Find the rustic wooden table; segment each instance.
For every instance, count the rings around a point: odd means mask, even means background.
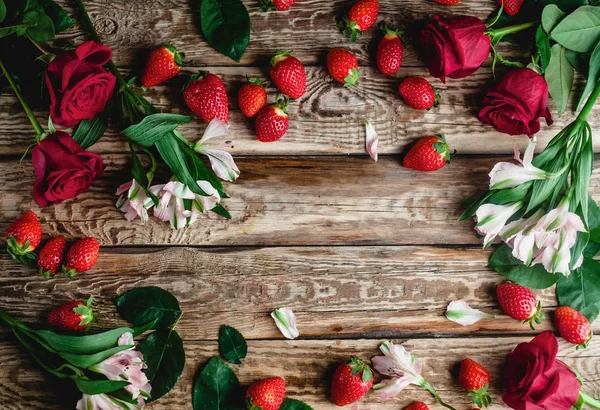
[[[502,367],[513,346],[535,335],[527,326],[501,315],[493,289],[503,278],[486,268],[489,251],[482,251],[471,222],[457,223],[465,199],[485,191],[488,171],[497,160],[511,156],[514,140],[478,122],[476,115],[481,95],[493,78],[488,64],[466,80],[434,81],[442,96],[442,105],[428,112],[412,111],[398,99],[396,88],[400,77],[428,74],[413,45],[415,24],[433,14],[469,14],[484,18],[496,8],[493,0],[465,0],[450,9],[426,0],[382,0],[379,21],[407,28],[404,65],[396,77],[384,77],[375,69],[373,55],[380,33],[374,28],[353,45],[336,30],[335,18],[343,14],[352,2],[300,0],[287,12],[260,13],[255,0],[244,0],[251,14],[251,44],[239,65],[212,50],[196,30],[199,2],[184,0],[88,0],[89,12],[106,44],[113,48],[116,65],[132,74],[139,74],[145,51],[168,40],[180,48],[193,64],[223,77],[230,97],[233,152],[242,174],[237,183],[226,185],[230,198],[224,203],[234,216],[231,222],[214,216],[178,232],[152,218],[146,226],[128,222],[114,206],[116,186],[128,179],[126,142],[113,128],[91,149],[102,155],[108,166],[102,178],[84,195],[59,205],[38,210],[32,199],[33,172],[29,160],[19,166],[19,158],[34,137],[27,120],[11,92],[0,96],[0,200],[3,232],[11,221],[30,208],[39,213],[46,233],[74,238],[93,235],[103,244],[96,268],[74,280],[43,278],[11,261],[3,251],[0,261],[0,307],[30,323],[43,323],[46,313],[62,301],[96,295],[100,321],[96,329],[113,327],[118,321],[112,298],[133,287],[157,285],[176,294],[185,314],[177,327],[186,345],[186,369],[176,388],[149,409],[191,409],[192,377],[217,350],[218,327],[224,323],[238,328],[249,341],[249,355],[242,366],[234,366],[243,385],[267,376],[284,376],[290,397],[305,401],[316,409],[335,409],[329,400],[328,385],[333,366],[353,354],[368,360],[377,353],[378,344],[387,337],[402,343],[424,363],[424,373],[446,401],[463,410],[471,407],[454,374],[457,363],[468,355],[486,366],[492,375],[493,410],[502,408]],[[290,105],[290,128],[284,139],[265,145],[254,138],[252,124],[238,110],[235,96],[246,74],[268,79],[268,61],[277,49],[292,49],[307,68],[308,92]],[[75,401],[40,370],[4,329],[0,335],[0,409],[73,409]],[[420,136],[442,133],[460,154],[450,165],[435,173],[418,173],[401,167],[400,154]],[[580,351],[561,340],[560,357],[581,374],[590,394],[600,395],[600,341]],[[324,67],[325,53],[333,46],[349,47],[357,54],[362,75],[357,88],[345,89],[330,79]],[[464,299],[473,306],[500,315],[465,329],[445,319],[443,312],[449,300]],[[351,408],[355,410],[399,409],[418,399],[437,407],[428,393],[411,387],[395,399],[380,401],[372,392]],[[147,92],[163,110],[188,114],[180,93],[183,77]],[[297,314],[301,339],[285,341],[268,314],[276,307],[291,307]],[[364,120],[371,120],[380,135],[380,160],[375,164],[364,152]],[[573,117],[567,113],[539,134],[542,146]],[[197,138],[206,126],[199,121],[182,126],[184,135]],[[501,46],[504,57],[525,55],[525,46]],[[552,289],[539,295],[549,312],[557,304]],[[590,191],[600,201],[600,178],[594,173]],[[85,39],[83,31],[73,30],[63,37],[78,42]],[[594,129],[600,125],[600,109],[589,116]],[[552,329],[549,319],[538,330]],[[41,121],[49,113],[38,112]]]

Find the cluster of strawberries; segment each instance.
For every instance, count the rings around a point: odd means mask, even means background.
[[[504,12],[505,12],[510,16],[515,16],[519,11],[524,1],[525,0],[496,0],[497,4],[503,7]],[[435,2],[443,5],[450,6],[458,4],[462,0],[432,0]]]
[[[62,273],[71,279],[77,274],[91,269],[97,260],[99,252],[99,243],[95,238],[89,237],[80,239],[71,246],[66,256],[66,264],[62,264],[67,243],[64,237],[60,236],[48,241],[41,250],[37,259],[37,266],[41,275],[52,278],[62,267]],[[42,228],[34,211],[28,211],[10,225],[6,232],[6,248],[12,258],[25,264],[28,261],[36,259],[35,251],[41,243],[42,237]]]
[[[544,315],[541,309],[541,304],[531,290],[523,286],[509,282],[498,285],[496,289],[497,294],[502,310],[510,317],[514,319],[529,323],[532,329],[534,322],[539,324],[544,317]],[[559,306],[554,313],[554,322],[561,336],[568,342],[577,345],[577,348],[585,348],[589,343],[592,337],[592,330],[588,319],[581,313],[569,306]]]

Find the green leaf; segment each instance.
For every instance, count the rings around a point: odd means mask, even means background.
[[[565,54],[565,48],[558,44],[554,44],[551,49],[551,58],[545,73],[545,78],[549,88],[549,93],[556,104],[559,115],[562,115],[566,108],[573,83],[574,71]]]
[[[235,400],[242,396],[238,379],[232,369],[223,360],[218,357],[213,357],[196,378],[194,382],[193,393],[193,410],[228,410],[236,404]]]
[[[117,346],[110,349],[93,354],[87,355],[82,355],[63,352],[58,354],[63,358],[73,365],[82,368],[88,368],[101,362],[112,356],[117,353],[135,347],[132,345],[124,345],[122,346]]]
[[[222,204],[217,204],[211,211],[215,213],[228,219],[232,219],[232,217],[228,210],[221,205]]]
[[[600,7],[586,5],[580,7],[566,17],[554,28],[550,34],[552,38],[564,47],[575,51],[584,53],[592,51],[600,40]]]
[[[540,24],[536,32],[535,42],[538,52],[540,56],[540,60],[541,66],[544,71],[546,70],[550,61],[551,53],[550,45],[550,41],[549,37],[544,30]]]
[[[565,13],[555,4],[552,4],[545,6],[542,12],[541,22],[542,26],[546,33],[551,33],[552,31],[564,17]]]
[[[38,335],[56,351],[77,354],[93,354],[107,350],[116,346],[119,337],[126,332],[133,332],[132,329],[123,327],[97,334],[82,336],[75,336],[61,335],[49,330],[38,330],[34,332]]]
[[[596,260],[588,259],[583,262],[581,268],[571,273],[568,277],[564,277],[557,283],[556,292],[560,305],[570,306],[587,317],[590,323],[594,321],[600,312],[600,265]]]
[[[85,120],[81,121],[73,135],[73,139],[85,150],[95,144],[100,139],[107,129],[107,119],[106,114],[102,113],[90,120]]]
[[[7,11],[5,2],[3,1],[5,0],[0,0],[0,24],[4,21],[7,15]]]
[[[562,274],[552,274],[546,271],[542,265],[536,265],[529,267],[525,266],[521,261],[513,257],[511,248],[507,245],[503,243],[491,256],[488,267],[493,269],[507,278],[523,286],[533,289],[544,289],[549,287],[556,283],[561,278]]]
[[[140,344],[139,349],[144,356],[144,359],[148,367],[145,371],[152,387],[151,395],[153,401],[158,399],[168,393],[175,385],[179,379],[183,371],[185,364],[185,353],[182,340],[176,331],[172,331],[169,329],[159,329],[150,335],[145,341]]]
[[[312,407],[298,400],[287,398],[285,398],[282,404],[279,409],[280,410],[314,410]]]
[[[39,42],[52,41],[55,37],[55,31],[53,22],[51,18],[44,14],[39,14],[35,12],[29,12],[25,14],[23,21],[26,23],[33,23],[27,29],[27,34],[35,41]]]
[[[574,200],[570,205],[573,211],[580,205],[581,205],[583,220],[586,226],[588,226],[588,209],[589,199],[588,190],[593,166],[594,156],[591,135],[585,139],[572,169],[572,174],[571,183],[574,188]]]
[[[43,7],[48,17],[50,17],[54,25],[54,29],[56,33],[60,33],[69,29],[75,26],[75,23],[61,6],[55,2],[51,0],[38,0]]]
[[[75,382],[77,386],[81,393],[91,395],[109,393],[119,390],[125,387],[131,383],[124,381],[100,380],[92,380],[82,379],[78,377],[74,376],[72,378]]]
[[[590,58],[588,68],[589,66],[588,73],[585,88],[580,98],[578,105],[577,110],[580,110],[583,105],[586,101],[588,97],[597,85],[600,78],[600,41],[594,49],[592,53]]]
[[[192,116],[187,116],[165,113],[158,113],[146,116],[142,121],[129,127],[122,131],[122,134],[136,143],[144,147],[149,147],[158,143],[161,139],[170,138],[171,132],[175,130],[181,123],[188,123],[192,120]]]
[[[578,53],[572,50],[567,49],[565,54],[569,62],[574,68],[577,72],[587,77],[589,69],[590,54],[584,53]]]
[[[135,288],[117,297],[115,302],[118,311],[122,318],[137,326],[141,326],[158,319],[155,325],[157,329],[170,327],[178,319],[181,314],[181,310],[177,299],[169,292],[159,287],[147,287]]]
[[[239,62],[243,55],[249,43],[250,37],[250,20],[248,12],[243,3],[239,0],[203,0],[201,4],[201,29],[208,42],[215,50]]]
[[[0,27],[0,38],[6,37],[14,33],[17,33],[17,35],[23,35],[25,32],[28,26],[27,24],[18,24],[20,25],[16,25],[4,27]]]
[[[241,364],[241,360],[246,357],[248,348],[246,341],[241,333],[231,326],[221,326],[219,333],[219,350],[225,359],[235,364]]]
[[[155,329],[159,318],[154,319],[154,320],[147,323],[143,325],[139,326],[133,328],[133,336],[135,337],[139,336],[152,329]]]

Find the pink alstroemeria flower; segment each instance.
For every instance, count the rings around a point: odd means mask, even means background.
[[[116,195],[120,195],[116,204],[117,209],[121,210],[125,215],[126,219],[130,221],[139,216],[144,225],[148,219],[148,211],[154,204],[151,198],[149,198],[143,188],[134,180],[133,180],[121,185],[116,191]]]
[[[133,399],[138,401],[143,406],[145,398],[150,396],[151,386],[146,375],[143,371],[147,367],[142,353],[136,350],[132,334],[128,332],[122,335],[118,340],[118,346],[131,346],[131,348],[117,353],[105,360],[89,368],[89,370],[102,374],[110,380],[120,381],[125,380],[131,383],[124,388],[131,394]]]
[[[508,223],[501,231],[500,236],[506,244],[513,249],[512,254],[514,257],[520,260],[526,265],[531,265],[535,249],[535,240],[537,231],[534,228],[542,216],[543,212],[540,208],[535,213],[528,218],[524,218]]]
[[[105,394],[90,395],[84,394],[80,400],[76,403],[76,410],[138,410],[144,407],[143,403],[140,405],[124,402],[109,395]]]
[[[496,237],[499,235],[509,219],[524,205],[521,201],[504,205],[486,204],[480,206],[476,212],[477,224],[475,228],[478,233],[485,236],[484,241],[484,248],[485,248],[492,244]]]
[[[380,350],[383,352],[384,356],[377,356],[372,359],[372,363],[375,370],[381,374],[392,377],[391,379],[384,380],[373,388],[382,400],[395,396],[410,384],[421,386],[425,385],[425,379],[421,376],[422,366],[412,354],[408,353],[402,345],[394,345],[391,341],[386,341],[380,346]]]
[[[508,162],[498,162],[489,173],[491,190],[513,188],[527,181],[549,179],[555,176],[554,175],[532,165],[533,156],[535,148],[535,140],[531,139],[526,149],[522,161],[518,145],[515,145],[514,154],[514,159],[521,164],[516,164]]]
[[[215,117],[208,125],[203,136],[194,146],[194,150],[199,153],[206,155],[209,159],[213,170],[218,177],[223,180],[233,182],[239,177],[240,171],[235,163],[231,154],[226,151],[216,148],[223,147],[229,144],[207,144],[208,141],[215,138],[227,136],[229,133],[229,125]]]

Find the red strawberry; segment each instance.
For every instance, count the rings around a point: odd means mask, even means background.
[[[27,259],[35,259],[35,255],[33,252],[40,244],[42,236],[42,228],[40,223],[38,222],[37,217],[33,211],[28,211],[11,224],[6,231],[6,236],[7,240],[6,249],[12,258],[26,264]]]
[[[190,80],[183,93],[184,99],[187,105],[199,118],[208,123],[215,118],[227,123],[229,114],[228,103],[228,99],[224,85],[220,78],[215,75],[203,71],[195,75],[191,76]]]
[[[272,10],[283,11],[288,9],[294,4],[296,0],[261,0],[262,6],[260,10],[264,12],[265,11]]]
[[[525,0],[497,0],[497,3],[501,6],[503,6],[503,10],[510,16],[515,16],[519,11],[524,1]]]
[[[37,265],[39,269],[39,273],[46,278],[53,276],[60,269],[66,245],[66,240],[61,236],[49,240],[41,250],[37,261]]]
[[[357,37],[370,28],[375,22],[377,18],[379,9],[379,4],[378,0],[360,0],[354,4],[350,10],[347,17],[346,16],[342,22],[342,30],[345,35],[350,35],[353,42],[356,41]]]
[[[63,273],[72,279],[76,274],[84,272],[92,268],[98,259],[100,245],[96,239],[92,237],[88,237],[79,240],[68,251],[66,259],[66,263],[63,267]]]
[[[404,410],[429,410],[429,407],[423,402],[417,402],[415,403],[410,405],[405,408]]]
[[[464,389],[468,391],[473,403],[479,407],[488,407],[491,403],[491,398],[487,390],[489,386],[490,377],[486,369],[478,363],[468,357],[461,362],[461,365],[459,375],[459,383]]]
[[[176,48],[169,43],[151,51],[145,65],[142,77],[142,85],[148,88],[157,85],[174,77],[180,72],[183,62],[184,54],[177,52]]]
[[[349,361],[340,364],[334,374],[331,386],[332,402],[340,407],[357,401],[361,398],[371,389],[373,382],[373,374],[371,369],[361,360],[356,357],[352,357]]]
[[[432,0],[435,2],[442,5],[449,6],[455,5],[459,3],[461,1],[459,0]]]
[[[560,334],[567,342],[578,345],[576,349],[586,348],[592,337],[592,333],[590,324],[587,318],[583,314],[568,306],[562,306],[557,308],[554,314],[554,320]]]
[[[295,99],[302,97],[306,90],[306,76],[304,67],[298,59],[292,55],[292,51],[282,51],[278,50],[276,55],[271,60],[270,75],[277,88],[284,94]]]
[[[534,328],[533,322],[540,324],[544,316],[541,308],[541,304],[536,298],[532,291],[520,285],[512,283],[504,283],[497,286],[496,291],[500,304],[504,312],[510,317],[517,320],[523,321],[523,323],[528,323],[533,330]]]
[[[288,116],[287,111],[288,99],[287,97],[278,99],[276,103],[274,104],[263,107],[258,114],[255,123],[255,127],[257,138],[262,142],[273,142],[278,140],[286,133],[288,126]]]
[[[93,297],[90,297],[86,303],[79,301],[72,301],[64,304],[50,312],[48,316],[48,323],[52,326],[62,330],[71,331],[85,331],[95,319],[91,306],[93,301]]]
[[[238,94],[238,104],[243,114],[247,117],[253,117],[265,106],[267,99],[267,94],[264,87],[259,78],[251,79],[248,76],[248,82],[241,87]]]
[[[428,110],[438,105],[439,99],[440,96],[426,79],[421,77],[408,77],[401,82],[398,89],[401,96],[404,100],[411,108],[419,110]]]
[[[248,410],[278,410],[284,399],[286,387],[285,382],[281,377],[276,377],[272,378],[269,378],[253,383],[248,389],[246,393],[246,404]]]
[[[376,59],[377,61],[377,66],[380,72],[385,75],[392,75],[396,73],[402,64],[403,52],[403,47],[400,40],[401,31],[390,29],[383,25],[381,25],[381,30],[385,33],[384,37],[380,40],[378,47]]]
[[[450,162],[451,155],[444,136],[438,135],[440,136],[430,136],[421,138],[408,152],[403,161],[403,166],[421,171],[434,171],[442,168],[445,164]]]
[[[333,79],[341,83],[346,87],[356,85],[360,74],[358,70],[358,65],[355,56],[347,50],[339,48],[331,49],[327,56],[327,64],[328,70]]]

